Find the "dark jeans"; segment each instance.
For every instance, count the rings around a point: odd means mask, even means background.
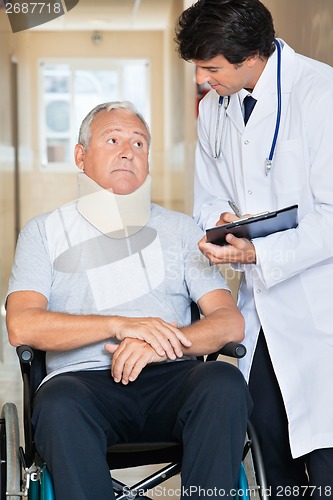
[[[147,366],[136,381],[125,386],[114,382],[108,371],[92,371],[69,373],[56,376],[44,384],[38,391],[34,401],[33,420],[37,450],[46,462],[54,481],[56,500],[105,500],[114,498],[111,479],[105,456],[107,447],[118,442],[142,441],[177,440],[183,443],[184,451],[182,467],[182,487],[187,493],[191,487],[192,499],[200,498],[198,489],[222,489],[229,491],[236,486],[239,472],[249,410],[252,406],[245,381],[239,370],[230,364],[221,362],[204,362],[194,360]]]
[[[314,500],[322,500],[333,496],[333,448],[317,450],[297,459],[292,458],[289,441],[288,430],[288,423],[284,405],[279,386],[273,369],[264,335],[261,330],[250,374],[249,386],[254,405],[251,417],[251,421],[258,435],[267,477],[267,481],[272,493],[271,498],[279,500],[297,498],[310,498]]]

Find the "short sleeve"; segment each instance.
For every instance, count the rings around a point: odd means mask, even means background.
[[[49,300],[52,281],[52,268],[47,247],[43,221],[36,217],[27,223],[20,233],[17,243],[13,267],[9,282],[9,285],[6,300],[10,293],[18,291],[34,291],[43,295]]]

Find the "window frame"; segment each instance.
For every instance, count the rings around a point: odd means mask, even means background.
[[[137,108],[139,113],[143,115],[149,126],[151,121],[150,98],[150,87],[151,69],[149,59],[145,58],[42,58],[38,59],[38,89],[39,159],[40,170],[44,172],[74,172],[76,169],[74,158],[64,162],[48,162],[47,142],[48,138],[53,136],[48,132],[46,118],[46,103],[47,99],[44,91],[45,65],[59,65],[63,66],[68,65],[70,73],[69,92],[69,104],[70,108],[69,117],[70,124],[69,129],[69,150],[73,155],[74,148],[77,141],[78,130],[75,130],[76,127],[75,122],[81,123],[84,116],[95,105],[108,100],[130,100]],[[100,99],[84,113],[80,120],[76,120],[76,99],[74,85],[75,71],[107,71],[117,71],[119,81],[116,98]],[[125,72],[129,65],[133,66],[138,65],[144,73],[145,85],[136,86],[142,93],[140,105],[136,103],[137,99],[130,98],[132,97],[125,94],[125,86],[124,84]],[[55,92],[55,101],[57,96]]]

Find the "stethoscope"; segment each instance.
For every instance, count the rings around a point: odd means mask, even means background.
[[[281,79],[281,46],[279,41],[275,39],[274,41],[277,49],[277,95],[278,101],[276,123],[270,151],[268,158],[265,161],[265,175],[267,176],[271,169],[279,131],[281,118],[281,104],[282,100]],[[215,134],[214,153],[214,158],[217,159],[221,157],[222,151],[222,138],[223,138],[228,106],[230,101],[230,96],[220,96],[218,104],[218,110]],[[224,118],[222,126],[221,134],[219,137],[219,131],[221,119],[222,109],[224,110]]]

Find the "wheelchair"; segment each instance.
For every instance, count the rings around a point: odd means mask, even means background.
[[[6,403],[2,409],[0,423],[0,500],[18,500],[23,497],[32,500],[55,500],[51,476],[46,465],[35,451],[31,421],[33,396],[39,384],[45,375],[45,352],[33,349],[28,346],[21,346],[16,349],[20,364],[23,383],[23,407],[24,449],[20,444],[18,415],[16,406],[12,403]],[[133,485],[129,486],[114,478],[112,479],[114,492],[117,500],[150,499],[146,494],[157,486],[181,472],[182,448],[181,444],[177,442],[162,442],[158,443],[135,443],[117,444],[108,449],[107,460],[110,471],[157,464],[162,468]],[[268,500],[268,491],[263,462],[258,441],[251,423],[249,421],[240,471],[237,491],[235,491],[235,500]],[[246,353],[245,347],[241,344],[231,342],[220,351],[200,359],[205,362],[217,359],[220,354],[237,358],[243,357]],[[192,318],[198,314],[192,309]]]

